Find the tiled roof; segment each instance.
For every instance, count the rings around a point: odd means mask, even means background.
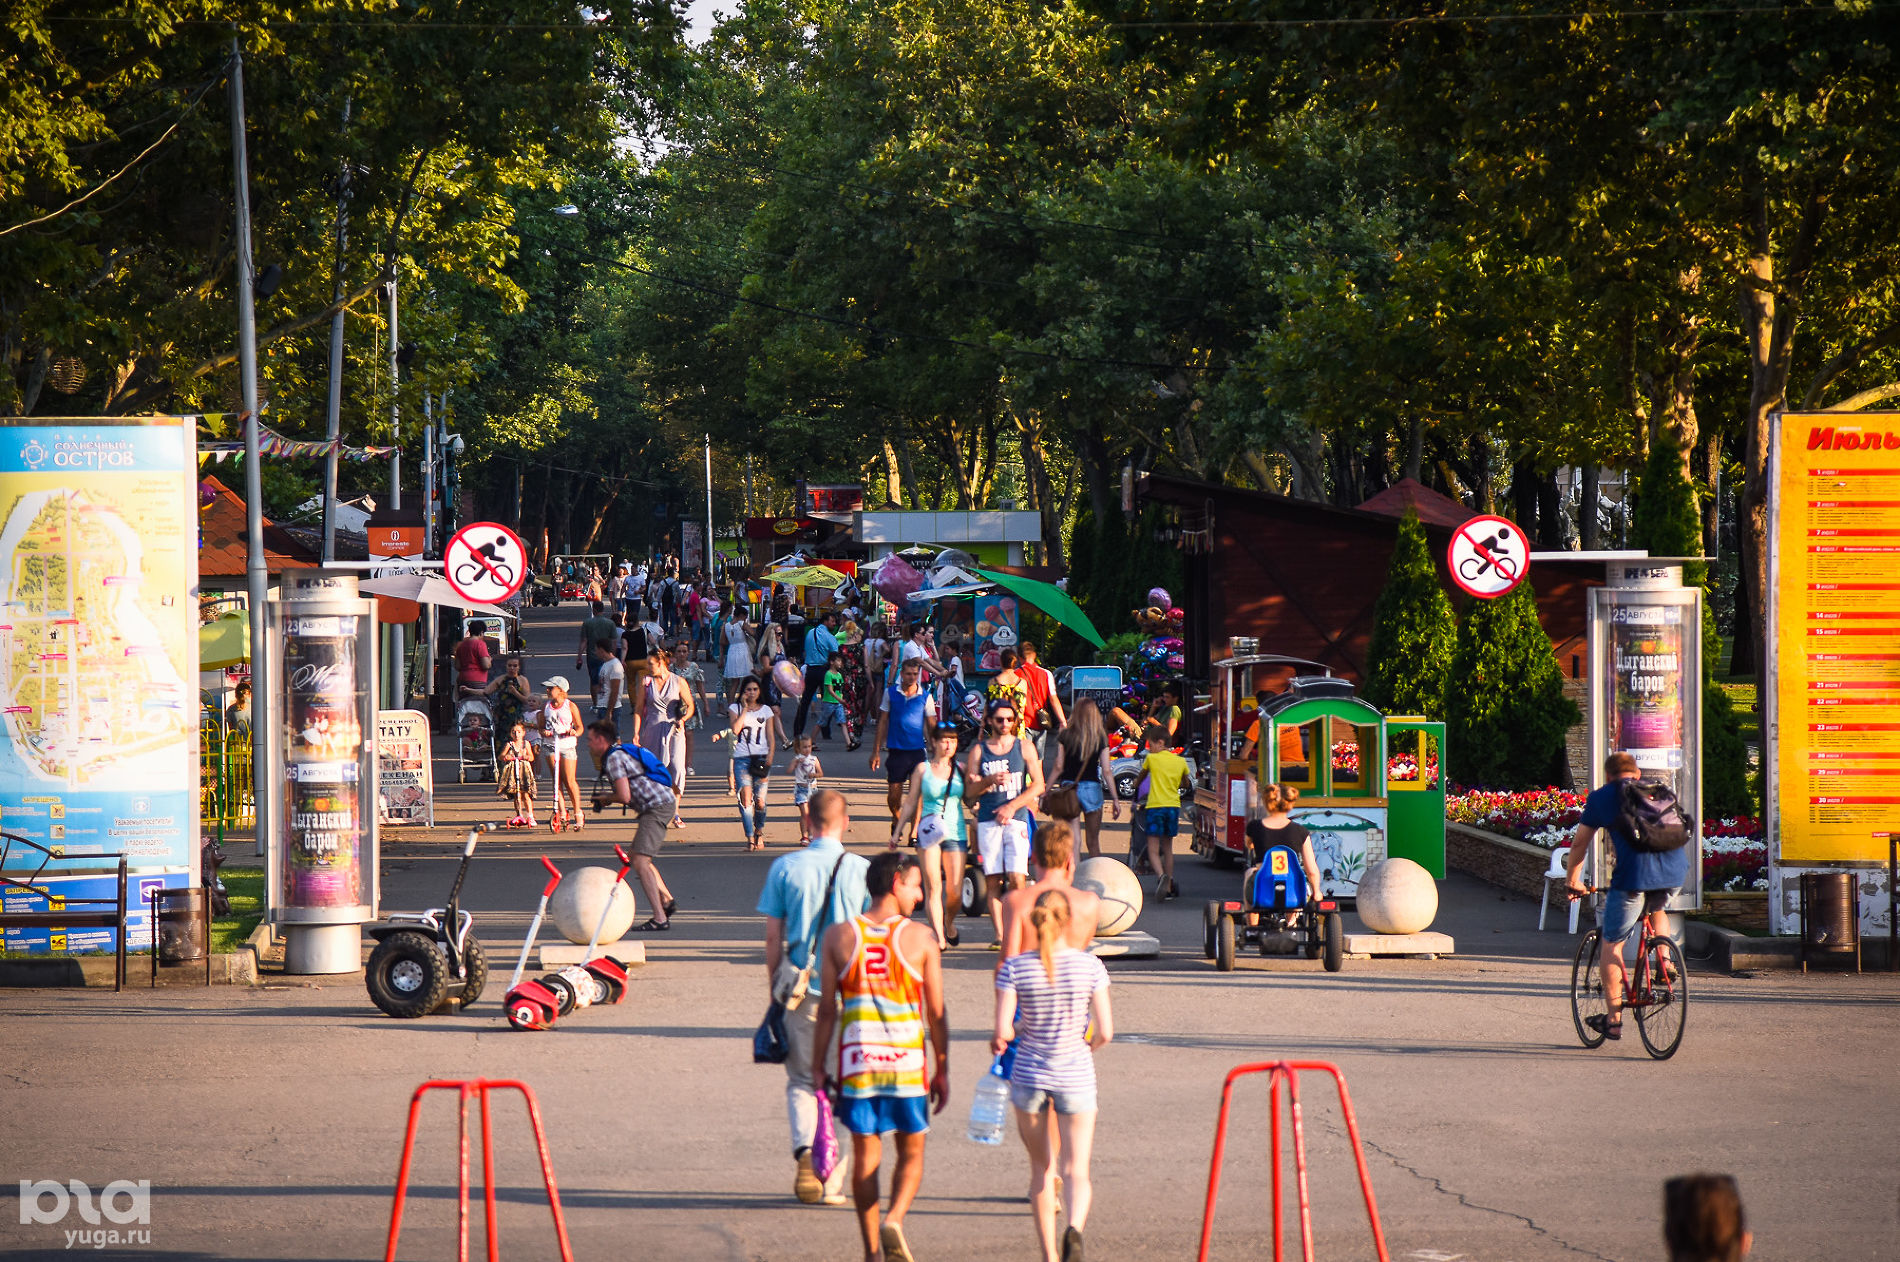
[[[1414,479],[1404,478],[1358,505],[1358,510],[1396,518],[1402,517],[1408,507],[1414,509],[1422,522],[1454,528],[1476,515],[1469,508]]]
[[[200,578],[242,578],[247,574],[248,549],[245,501],[214,477],[205,475],[200,481],[201,491],[199,569]],[[267,519],[263,528],[267,570],[274,576],[290,568],[314,568],[319,564],[319,554]]]

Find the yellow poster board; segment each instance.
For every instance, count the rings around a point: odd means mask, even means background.
[[[1770,510],[1771,548],[1769,618],[1771,699],[1768,750],[1775,831],[1781,862],[1885,862],[1887,832],[1900,827],[1900,413],[1784,413],[1779,417]]]

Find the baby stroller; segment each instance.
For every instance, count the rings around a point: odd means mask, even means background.
[[[456,710],[456,727],[459,753],[458,782],[467,783],[473,770],[477,781],[494,782],[498,768],[495,718],[487,698],[482,696],[465,696],[458,702]]]
[[[954,676],[945,676],[941,681],[942,692],[939,723],[953,726],[958,736],[958,757],[961,758],[982,735],[983,699]]]

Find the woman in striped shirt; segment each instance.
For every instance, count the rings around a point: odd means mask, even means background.
[[[1113,1032],[1106,970],[1096,957],[1066,944],[1071,912],[1068,896],[1060,889],[1045,890],[1028,915],[1039,949],[1007,958],[998,971],[993,1053],[1000,1056],[1013,1038],[1019,1041],[1010,1077],[1012,1101],[1031,1164],[1031,1200],[1044,1262],[1083,1262],[1082,1236],[1092,1196],[1089,1167],[1097,1105],[1093,1050],[1108,1044]],[[1069,1224],[1057,1245],[1057,1206],[1053,1175],[1060,1173]]]

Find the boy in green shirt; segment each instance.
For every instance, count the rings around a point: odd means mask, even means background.
[[[832,739],[831,725],[835,719],[842,727],[847,740],[851,737],[843,703],[842,653],[834,652],[829,655],[820,688],[818,725],[825,739]]]
[[[1148,863],[1158,874],[1156,892],[1158,901],[1166,901],[1179,896],[1178,883],[1174,881],[1173,847],[1178,828],[1183,789],[1192,770],[1187,760],[1168,749],[1168,735],[1159,728],[1150,728],[1146,739],[1147,751],[1138,774],[1148,778],[1148,792],[1144,804],[1144,814]]]

